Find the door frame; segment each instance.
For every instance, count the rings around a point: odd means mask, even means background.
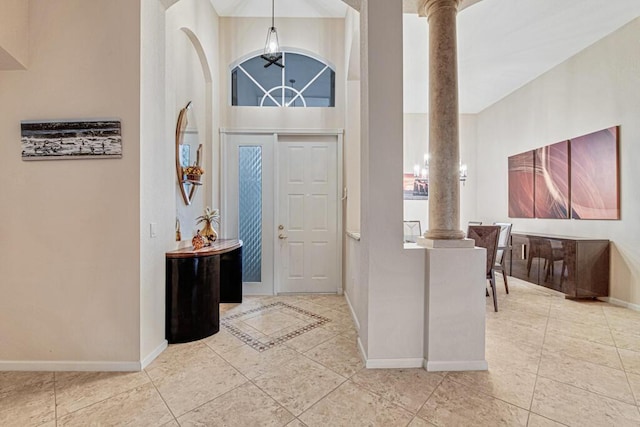
[[[279,271],[276,265],[280,260],[278,242],[274,235],[278,225],[278,213],[279,187],[278,182],[279,160],[278,149],[279,135],[292,136],[335,136],[337,147],[337,184],[336,193],[338,197],[336,242],[337,247],[336,256],[337,276],[336,293],[340,296],[343,292],[343,233],[344,197],[340,197],[344,194],[343,173],[343,143],[344,129],[321,129],[317,130],[309,129],[234,129],[220,128],[221,151],[220,155],[221,211],[223,213],[228,211],[226,174],[227,170],[226,162],[228,146],[227,135],[233,134],[258,135],[272,135],[273,168],[271,181],[273,185],[273,224],[274,236],[272,249],[273,253],[273,295],[279,295]],[[222,217],[222,231],[225,236],[226,227]]]
[[[231,165],[228,161],[237,143],[238,150],[240,146],[261,146],[263,155],[262,206],[262,279],[260,288],[249,287],[243,286],[243,295],[271,295],[274,291],[274,271],[275,263],[269,251],[274,239],[272,224],[275,220],[272,216],[274,212],[273,206],[268,205],[274,201],[273,191],[274,183],[270,181],[272,177],[264,172],[270,168],[275,169],[273,148],[274,150],[273,139],[270,134],[258,133],[251,134],[252,137],[259,137],[259,140],[239,141],[232,141],[228,134],[221,134],[220,180],[221,188],[221,220],[220,227],[221,235],[227,238],[239,238],[239,223],[235,220],[230,220],[230,210],[238,214],[238,208],[231,208],[233,202],[239,202],[238,194],[230,189],[237,190],[236,184],[239,184],[237,165]],[[254,284],[243,279],[243,284]]]

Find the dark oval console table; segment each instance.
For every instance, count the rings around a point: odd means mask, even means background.
[[[235,239],[223,239],[215,241],[211,246],[196,250],[191,247],[166,252],[166,313],[165,334],[169,343],[183,343],[201,339],[217,333],[219,329],[219,302],[242,302],[242,241]]]

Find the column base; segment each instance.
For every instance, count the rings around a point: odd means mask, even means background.
[[[439,240],[459,240],[465,238],[465,233],[460,230],[433,229],[429,229],[423,236],[428,239]]]
[[[426,249],[424,355],[426,369],[430,371],[447,370],[486,370],[485,348],[486,284],[485,276],[486,260],[486,250],[482,248],[466,248],[436,247]]]
[[[466,238],[452,240],[432,239],[421,236],[417,238],[416,243],[419,246],[427,248],[473,248],[475,245],[475,240]]]

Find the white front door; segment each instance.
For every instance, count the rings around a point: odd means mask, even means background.
[[[278,293],[334,293],[340,291],[340,254],[338,230],[339,220],[338,180],[339,172],[338,151],[339,145],[337,136],[278,136],[278,195],[276,221],[276,288]]]

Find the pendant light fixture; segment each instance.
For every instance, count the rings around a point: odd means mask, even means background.
[[[271,25],[268,30],[263,55],[260,56],[268,63],[263,66],[266,68],[273,64],[283,68],[285,67],[277,61],[283,58],[280,49],[278,37],[277,30],[274,24],[274,4],[275,0],[272,0],[272,18]]]

